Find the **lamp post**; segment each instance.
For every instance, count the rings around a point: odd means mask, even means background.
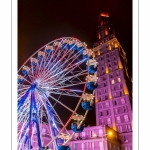
[[[108,135],[112,135],[112,132],[110,132],[107,134],[102,135],[102,150],[104,150],[104,142],[103,144],[104,140],[103,142],[103,137]]]

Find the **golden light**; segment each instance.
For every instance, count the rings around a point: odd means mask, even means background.
[[[115,123],[112,124],[114,130],[117,131]]]
[[[112,94],[110,92],[109,97],[109,99],[112,99]]]
[[[100,49],[98,49],[98,55],[100,55]]]
[[[93,136],[94,138],[98,136],[94,133]]]
[[[115,41],[114,43],[114,47],[117,48],[118,48],[118,42]]]
[[[98,98],[95,98],[95,102],[98,102]]]
[[[118,64],[120,69],[124,68],[123,67],[121,61],[119,60]]]
[[[108,135],[112,135],[112,132],[109,132]]]
[[[110,16],[106,13],[101,13],[101,16],[109,17]]]
[[[127,88],[125,84],[124,89],[125,96],[126,95],[130,94],[129,93]]]
[[[121,82],[121,80],[122,79],[118,78],[118,82]]]
[[[101,37],[100,32],[98,32],[98,37],[100,40]]]
[[[110,50],[112,50],[112,48],[110,44],[108,46],[109,51]]]
[[[94,50],[92,54],[93,58],[95,58],[95,54]]]
[[[105,29],[105,35],[108,35],[108,30],[106,26]]]
[[[106,74],[110,73],[109,72],[108,67],[106,67]]]

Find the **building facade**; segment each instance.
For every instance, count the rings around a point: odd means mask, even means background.
[[[119,138],[121,142],[120,150],[132,150],[132,86],[132,80],[128,73],[126,54],[119,42],[115,36],[115,33],[111,19],[108,14],[101,13],[99,19],[99,23],[97,33],[97,42],[94,43],[93,50],[93,57],[97,60],[98,64],[97,77],[98,75],[98,88],[96,89],[95,96],[96,123],[96,126],[84,129],[85,131],[91,129],[91,132],[94,132],[97,128],[101,128],[101,126],[106,125],[118,132]],[[109,144],[104,143],[104,148],[101,147],[93,146],[92,149],[93,150],[119,150],[119,147],[115,148],[109,147]],[[82,144],[82,139],[81,141],[77,140],[78,141],[71,141],[71,143]],[[96,146],[96,141],[94,137],[90,139]],[[82,150],[83,148],[84,147],[76,149]],[[84,148],[86,150],[91,150],[88,148]],[[102,142],[98,138],[97,141]],[[77,150],[73,148],[72,150]]]
[[[104,125],[105,126],[100,126],[86,127],[83,132],[80,133],[74,136],[68,144],[70,145],[71,150],[121,150],[121,141],[119,139],[118,132],[109,127]],[[111,133],[111,135],[108,134]]]

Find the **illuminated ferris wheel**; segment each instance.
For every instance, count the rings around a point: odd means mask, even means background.
[[[92,110],[94,106],[94,100],[93,102],[94,95],[94,91],[97,87],[97,78],[96,74],[97,68],[97,62],[92,57],[92,51],[87,48],[86,44],[82,42],[75,38],[68,37],[57,39],[45,45],[32,55],[22,66],[18,71],[18,117],[18,150],[42,150],[46,149],[53,150],[70,150],[69,145],[66,143],[72,138],[75,133],[79,133],[83,131],[84,127],[83,123],[89,110]],[[81,105],[85,113],[81,115],[78,113],[78,109]],[[70,125],[73,132],[72,134],[67,130]]]

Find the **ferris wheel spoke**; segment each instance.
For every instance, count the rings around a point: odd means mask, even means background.
[[[64,77],[59,77],[58,79],[50,81],[51,82],[44,82],[42,83],[44,88],[44,84],[45,86],[56,87],[58,85],[59,85],[66,82],[67,81],[71,82],[69,81],[72,80],[76,79],[76,78],[84,75],[88,73],[85,71],[86,72],[81,72],[73,76],[67,76],[63,78]],[[76,81],[81,83],[82,81],[78,79],[78,80]]]
[[[52,111],[56,112],[54,110],[54,109],[51,104],[50,105],[48,98],[45,102],[45,100],[41,100],[45,109],[47,109],[46,102],[49,104],[52,109]],[[47,110],[46,112],[48,114],[49,114]],[[38,94],[39,96],[39,93]],[[46,97],[45,96],[45,98],[46,98]],[[57,114],[57,116],[58,116],[58,115]],[[50,116],[49,117],[50,119]],[[53,121],[54,121],[54,120],[53,119]]]
[[[80,77],[87,74],[87,72],[81,72],[77,74],[72,76],[67,76],[63,78],[64,77],[60,77],[58,81],[57,80],[57,84],[54,84],[54,87],[60,83],[61,85],[61,83],[65,83],[67,81],[71,83],[72,84],[73,84],[72,81],[75,82],[75,81],[72,80],[75,80],[76,78],[76,82],[81,82],[79,83],[83,82],[77,77]],[[72,72],[71,74],[73,74]]]
[[[25,94],[18,102],[18,107],[17,108],[19,112],[19,109],[23,106],[25,101],[29,94],[31,89],[29,88]]]
[[[87,82],[80,82],[82,83],[72,84],[66,84],[63,86],[58,86],[57,88],[57,86],[52,89],[61,89],[74,86],[77,85],[85,84]]]
[[[26,77],[27,78],[28,76],[28,78],[32,83],[33,79],[32,69],[30,68],[31,69],[27,72]],[[25,78],[25,77],[24,76],[24,78]]]
[[[73,65],[73,61],[75,61],[78,56],[76,53],[76,56],[73,52],[72,50],[72,54],[74,54],[73,56],[69,56],[67,60],[67,58],[64,58],[64,62],[59,64],[59,66],[55,67],[55,70],[54,71],[57,73],[61,71],[63,68],[64,70],[68,68],[68,67],[72,65]],[[70,62],[69,62],[72,58],[73,60]],[[66,64],[69,64],[69,66],[68,65]],[[79,53],[79,55],[80,55],[80,54]],[[65,66],[66,66],[66,67],[65,68]],[[57,71],[58,72],[56,72],[56,71]]]
[[[73,54],[73,51],[66,51],[63,56],[61,56],[61,59],[57,60],[57,63],[56,64],[53,64],[53,67],[51,68],[50,69],[51,71],[54,70],[54,67],[56,69],[58,65],[60,68],[62,68],[62,66],[64,66],[67,63],[67,61],[65,61],[63,62],[63,59],[66,60],[66,58],[65,57],[67,56],[67,54],[69,54],[68,57],[69,58],[68,61],[73,58],[72,57],[70,57],[72,53]],[[69,53],[70,53],[70,54]],[[62,62],[63,62],[63,63]],[[60,66],[59,65],[60,65]]]
[[[45,72],[50,70],[49,65],[51,64],[51,66],[53,66],[53,64],[55,64],[57,61],[56,61],[59,55],[59,54],[56,53],[60,47],[59,48],[60,44],[58,45],[58,48],[53,52],[52,56],[51,55],[49,55],[50,57],[49,60],[47,59],[46,60],[48,60],[47,64],[45,63],[46,66],[45,67],[44,66],[42,72],[44,72],[45,73]],[[63,52],[63,49],[60,51]],[[52,57],[52,56],[54,56]],[[55,57],[56,56],[56,58]],[[61,42],[60,42],[61,43]],[[55,58],[55,59],[54,58]],[[53,60],[52,59],[53,59]],[[42,74],[41,75],[42,75]]]
[[[72,71],[79,65],[83,63],[83,61],[81,61],[73,65],[68,68],[67,68],[52,76],[49,77],[52,78],[53,80],[53,78],[60,79],[60,75],[61,77],[62,78],[68,74]],[[44,82],[48,82],[48,80],[51,80],[49,78],[45,80],[44,81]],[[65,73],[62,77],[61,75],[65,72]],[[57,77],[58,77],[59,78],[57,78]],[[41,83],[42,83],[42,82],[41,81]]]
[[[76,93],[72,91],[69,90],[71,89],[59,89],[61,90],[56,90],[52,92],[49,93],[52,94],[50,93],[54,94],[59,95],[59,94],[71,97],[77,97],[78,98],[82,95],[79,95]]]
[[[55,101],[64,107],[71,112],[75,112],[74,111],[61,102],[57,100],[57,99],[50,95],[49,94],[49,98],[53,99]],[[45,95],[46,94],[42,91],[43,94]],[[39,90],[41,91],[42,90],[38,89]]]
[[[75,56],[76,55],[73,55],[71,58],[71,54],[74,54],[74,52],[72,51],[65,51],[64,55],[60,58],[62,59],[57,60],[56,64],[55,61],[54,61],[52,65],[54,67],[52,67],[47,70],[49,71],[50,69],[50,72],[54,70],[53,68],[55,67],[55,69],[56,67],[58,71],[59,70],[58,67],[55,66],[59,66],[60,69],[62,65],[63,67],[64,65],[65,64]],[[65,56],[70,52],[71,52],[69,56],[68,55],[68,59],[65,58]],[[65,62],[63,62],[63,65],[61,62],[64,58]],[[61,52],[61,54],[62,54],[62,53]],[[67,61],[66,62],[66,60],[67,60]]]
[[[51,64],[47,69],[46,71],[45,69],[44,76],[46,77],[50,75],[53,75],[56,70],[55,69],[55,68],[59,69],[58,66],[60,67],[62,64],[61,65],[61,60],[62,60],[64,56],[63,56],[58,60],[56,59],[58,56],[57,54],[57,57],[55,59]],[[68,51],[66,51],[65,55],[70,52]],[[49,67],[52,66],[51,68]],[[50,73],[50,74],[49,75],[49,73]],[[43,75],[43,74],[42,73],[42,75]]]
[[[21,109],[20,115],[18,117],[18,122],[21,122],[25,120],[26,114],[27,113],[29,112],[29,108],[27,107],[28,108]]]
[[[64,126],[64,125],[57,113],[54,108],[56,103],[57,103],[57,102],[52,106],[50,103],[47,96],[45,96],[46,99],[48,104],[51,105],[51,107],[53,111],[55,116],[60,124]],[[59,96],[59,98],[60,98],[60,97]],[[59,100],[59,99],[58,98],[58,100]]]
[[[50,95],[49,96],[50,98],[54,100],[62,106],[64,107],[71,112],[75,112],[74,111],[64,104],[56,99]]]
[[[76,70],[74,69],[78,67],[78,65],[81,65],[84,61],[81,60],[80,62],[76,63],[71,66],[69,66],[69,67],[64,69],[64,70],[61,72],[65,74],[62,76],[62,78],[66,75],[70,73],[71,71]]]
[[[53,137],[52,133],[52,129],[51,128],[53,127],[49,125],[51,133],[51,137]],[[52,117],[50,115],[47,111],[47,114],[49,119],[48,120]],[[49,102],[49,100],[48,100],[45,102]],[[53,124],[55,122],[53,119]],[[45,97],[45,94],[44,95]]]
[[[62,41],[61,39],[61,41],[59,41],[59,44],[57,48],[55,49],[54,50],[51,57],[51,55],[49,55],[49,59],[48,57],[50,63],[51,62],[52,62],[52,58],[54,58],[55,56],[58,57],[57,53],[60,48],[62,44],[63,39]],[[63,52],[65,50],[62,48],[61,52]],[[48,67],[49,63],[46,65],[46,69]],[[54,63],[56,61],[54,60],[53,60]],[[53,44],[53,46],[54,46],[54,45]],[[52,57],[52,56],[53,56],[54,57]]]
[[[70,51],[63,50],[65,49],[63,48],[62,50],[58,51],[58,53],[56,55],[55,59],[53,61],[52,65],[53,67],[49,69],[53,70],[54,67],[60,62],[64,59],[64,57],[68,56],[66,55],[72,52]],[[60,57],[61,55],[61,58],[58,57]],[[63,54],[64,55],[62,55],[62,54]]]

